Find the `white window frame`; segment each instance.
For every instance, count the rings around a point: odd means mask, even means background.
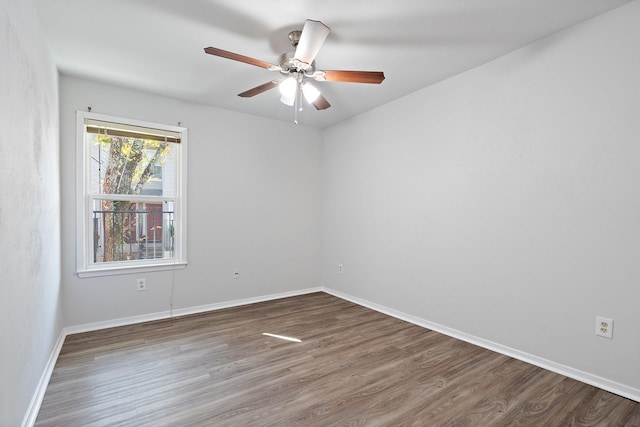
[[[187,264],[187,204],[186,195],[187,129],[179,126],[173,126],[82,111],[76,111],[76,118],[76,230],[76,237],[77,273],[80,278],[178,269],[185,268]],[[174,223],[176,239],[174,257],[167,259],[152,259],[129,261],[121,261],[110,263],[95,263],[91,262],[93,256],[92,233],[91,229],[92,199],[107,199],[147,201],[144,195],[131,196],[127,195],[102,195],[98,196],[89,194],[90,164],[90,150],[85,140],[85,123],[87,119],[109,122],[181,133],[181,140],[176,149],[176,193],[174,198]]]

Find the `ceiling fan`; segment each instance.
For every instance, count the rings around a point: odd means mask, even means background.
[[[208,47],[203,50],[209,54],[245,63],[281,73],[283,77],[269,81],[237,95],[243,97],[252,97],[279,86],[281,94],[281,101],[287,105],[295,107],[296,114],[294,122],[297,122],[297,111],[302,110],[302,96],[319,111],[329,108],[331,104],[309,80],[337,82],[380,84],[385,78],[384,73],[376,71],[326,70],[317,70],[315,66],[315,58],[331,29],[319,21],[306,20],[302,31],[291,31],[288,36],[295,51],[281,54],[278,59],[278,64],[274,64],[228,51],[212,47]]]

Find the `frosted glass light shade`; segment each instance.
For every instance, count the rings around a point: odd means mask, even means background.
[[[303,95],[304,95],[307,102],[312,103],[319,97],[320,93],[320,92],[316,87],[311,84],[307,82],[305,82],[302,86]]]
[[[287,98],[294,98],[296,92],[297,86],[297,82],[295,78],[289,77],[280,83],[279,86],[280,93]]]
[[[282,97],[281,95],[280,101],[284,104],[289,106],[293,106],[295,101],[295,96],[291,97],[290,98],[284,95]]]

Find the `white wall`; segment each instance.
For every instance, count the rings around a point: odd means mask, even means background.
[[[323,285],[362,299],[630,387],[640,393],[640,134],[640,55],[640,2],[636,1],[465,73],[391,103],[326,130],[323,157]],[[594,336],[596,314],[615,319],[614,340]],[[344,263],[344,275],[337,274],[337,263]]]
[[[173,308],[178,309],[224,302],[320,286],[320,169],[322,134],[319,130],[156,96],[70,77],[62,76],[60,98],[62,210],[62,279],[65,292],[66,324],[72,326],[168,311],[172,283],[174,287]],[[144,274],[147,280],[147,292],[137,292],[135,279],[141,275],[125,275],[80,279],[76,276],[75,239],[75,112],[90,106],[93,112],[173,125],[179,122],[188,129],[188,265],[185,270]],[[240,279],[232,279],[234,267],[240,268]]]
[[[60,297],[60,262],[58,112],[57,71],[40,30],[38,19],[31,1],[1,1],[0,6],[0,256],[1,263],[0,296],[0,426],[19,426],[23,420],[62,328]]]

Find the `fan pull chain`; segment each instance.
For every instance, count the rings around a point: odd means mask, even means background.
[[[301,105],[300,92],[301,94],[300,85],[298,81],[296,84],[296,89],[294,101],[294,124],[298,124],[298,112],[302,110]]]

